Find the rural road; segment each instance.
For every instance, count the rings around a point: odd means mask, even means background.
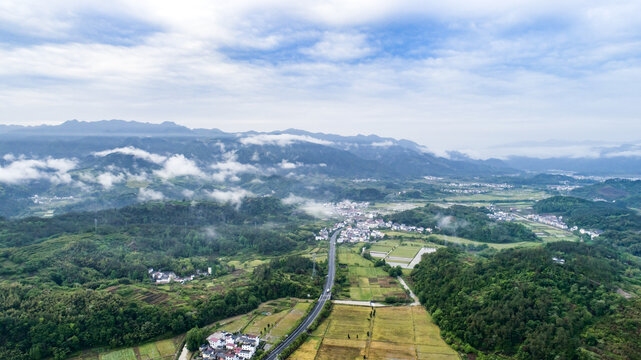
[[[328,258],[328,274],[326,283],[318,301],[312,310],[298,327],[288,335],[286,339],[270,352],[270,354],[264,359],[269,360],[273,360],[278,359],[283,350],[292,344],[311,324],[317,317],[325,304],[331,297],[331,288],[333,287],[335,274],[336,248],[336,238],[340,231],[338,229],[331,237]]]
[[[409,291],[410,297],[415,301],[409,306],[419,306],[421,305],[419,300],[418,298],[409,287],[401,277],[397,277],[398,280],[405,289]]]

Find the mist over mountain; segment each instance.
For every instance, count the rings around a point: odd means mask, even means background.
[[[428,176],[471,177],[513,174],[517,172],[499,161],[480,161],[469,159],[450,159],[436,156],[414,142],[371,135],[344,136],[309,132],[293,129],[263,133],[256,132],[228,133],[219,130],[191,129],[172,123],[153,124],[118,120],[87,122],[72,120],[56,126],[4,126],[0,135],[0,197],[3,201],[0,214],[8,217],[33,214],[44,215],[54,207],[60,211],[91,210],[128,205],[140,201],[172,199],[213,199],[225,202],[238,202],[248,195],[274,195],[286,197],[292,194],[320,200],[329,200],[345,196],[362,178],[370,181],[411,180]],[[351,196],[359,197],[362,189],[355,189]],[[386,193],[365,191],[383,197]],[[33,212],[40,207],[44,213]]]

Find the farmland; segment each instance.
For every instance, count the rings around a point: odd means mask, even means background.
[[[374,263],[366,259],[359,255],[360,246],[352,247],[342,246],[338,248],[338,263],[340,268],[347,271],[349,286],[348,290],[341,293],[338,297],[342,299],[347,299],[363,301],[384,301],[386,297],[391,296],[406,298],[406,294],[401,288],[395,279],[390,277],[381,267],[374,267]]]
[[[417,306],[387,307],[377,308],[375,314],[370,317],[371,308],[345,305],[334,305],[332,312],[328,318],[322,322],[302,346],[288,358],[297,360],[350,359],[386,359],[459,359],[459,355],[441,339],[438,327],[432,323],[431,319],[423,307]]]
[[[156,341],[133,347],[115,350],[110,350],[94,349],[85,351],[71,359],[78,360],[173,360],[180,349],[180,346],[184,338],[184,334],[173,338]]]
[[[281,337],[289,332],[306,313],[312,302],[295,299],[278,299],[261,304],[259,308],[249,313],[222,320],[210,326],[211,331],[218,329],[234,332],[243,332],[261,335],[261,340],[271,343],[275,342]],[[173,360],[179,351],[185,335],[181,335],[174,338],[156,341],[133,347],[114,350],[99,348],[85,351],[73,358],[75,360]]]
[[[290,332],[300,319],[306,314],[312,303],[308,301],[293,299],[279,299],[262,304],[258,309],[253,312],[221,321],[218,328],[231,332],[240,332],[260,335],[262,341],[269,343],[277,342],[281,337]]]

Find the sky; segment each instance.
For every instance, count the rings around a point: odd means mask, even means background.
[[[218,128],[225,131],[267,131],[294,128],[347,135],[372,134],[413,140],[436,152],[453,149],[476,155],[494,148],[504,152],[508,143],[526,153],[531,143],[596,141],[612,144],[641,141],[641,1],[630,0],[596,1],[502,0],[463,1],[347,0],[314,1],[298,0],[172,1],[159,0],[113,1],[3,0],[0,4],[0,124],[56,124],[71,119],[86,120],[118,119],[154,122],[171,121],[194,128]]]

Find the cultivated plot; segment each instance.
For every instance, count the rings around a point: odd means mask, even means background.
[[[375,314],[372,308],[344,305],[335,305],[330,315],[308,339],[289,359],[307,360],[312,359],[363,359],[364,355],[368,359],[432,359],[455,360],[459,359],[459,355],[441,339],[438,328],[431,320],[425,309],[419,306],[411,306],[376,308]]]

